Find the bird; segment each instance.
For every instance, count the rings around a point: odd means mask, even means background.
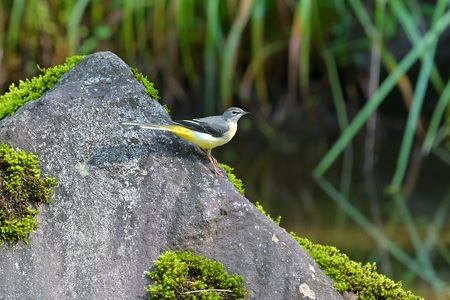
[[[218,163],[211,154],[211,150],[227,143],[233,138],[237,130],[237,123],[241,117],[251,113],[237,107],[230,107],[221,115],[211,116],[207,117],[183,120],[178,120],[170,121],[168,125],[146,123],[144,122],[123,122],[122,125],[140,126],[142,128],[154,130],[168,131],[200,147],[206,154],[212,166],[212,171],[217,175],[223,177],[218,170]]]

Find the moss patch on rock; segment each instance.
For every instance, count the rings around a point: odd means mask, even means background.
[[[220,163],[219,165],[224,169],[227,174],[228,178],[238,191],[239,193],[243,195],[245,194],[245,189],[242,180],[236,177],[236,176],[233,172],[234,168],[231,167],[225,164]]]
[[[22,240],[28,244],[26,236],[37,228],[38,224],[35,218],[39,207],[43,203],[47,204],[51,203],[51,195],[53,191],[49,188],[56,186],[56,180],[53,178],[40,179],[40,170],[36,167],[38,162],[37,157],[22,150],[15,151],[8,144],[0,144],[0,151],[0,247],[3,241],[12,242]]]
[[[307,251],[316,262],[319,268],[323,270],[327,276],[333,279],[335,288],[339,293],[350,293],[362,300],[418,300],[423,299],[402,288],[401,282],[395,282],[389,278],[377,272],[377,268],[375,263],[368,263],[363,266],[361,263],[353,261],[346,255],[340,252],[336,247],[317,244],[313,243],[305,238],[298,237],[295,233],[291,232],[291,236]],[[256,202],[254,206],[276,224],[279,225],[281,217],[274,219],[267,213],[259,202]]]
[[[137,81],[141,83],[146,89],[146,92],[148,96],[156,100],[160,99],[159,92],[154,88],[154,84],[149,81],[146,76],[145,76],[141,73],[135,68],[131,68],[132,71]],[[165,107],[166,109],[167,111],[167,107]]]
[[[323,270],[325,274],[334,280],[334,285],[337,291],[341,293],[350,293],[363,300],[419,300],[424,298],[415,295],[408,291],[403,290],[401,282],[396,282],[381,274],[377,273],[377,268],[375,263],[367,263],[364,266],[360,263],[350,260],[348,256],[340,252],[336,247],[330,246],[325,246],[313,243],[307,239],[298,237],[295,233],[291,232],[291,236],[307,251],[316,262],[319,268]],[[235,176],[232,172],[233,168],[220,164],[227,172],[230,180],[243,195],[244,190],[242,181]],[[281,215],[275,219],[268,214],[260,203],[256,201],[255,207],[272,221],[280,227]]]
[[[11,115],[26,102],[37,99],[43,95],[47,91],[51,89],[59,80],[61,76],[77,64],[82,59],[86,56],[83,55],[79,55],[66,58],[65,63],[60,65],[49,68],[38,68],[42,74],[36,77],[19,82],[17,87],[14,83],[9,87],[9,91],[0,96],[0,120],[7,116]],[[140,73],[134,68],[131,69],[137,81],[141,83],[146,89],[147,94],[151,97],[156,100],[160,98],[157,91],[147,77]],[[165,109],[170,113],[169,109],[165,105]]]
[[[367,263],[363,265],[360,263],[350,260],[348,256],[340,252],[337,248],[330,246],[325,246],[312,243],[308,239],[297,237],[293,232],[291,234],[313,258],[320,269],[324,270],[325,274],[333,279],[335,287],[338,292],[351,292],[359,296],[359,299],[382,300],[386,299],[395,300],[418,300],[423,298],[414,295],[409,291],[403,290],[401,282],[396,282],[381,274],[377,273],[377,268],[375,263]]]
[[[43,73],[37,77],[20,81],[18,87],[14,84],[11,85],[8,92],[0,96],[0,119],[12,114],[26,102],[37,99],[43,95],[46,91],[51,89],[61,76],[79,62],[84,56],[74,56],[65,59],[65,64],[46,69],[38,67],[39,71]]]
[[[230,276],[223,268],[221,263],[211,261],[201,256],[196,255],[189,251],[185,252],[180,252],[166,251],[154,262],[156,270],[146,273],[154,282],[145,289],[150,293],[150,299],[227,299],[244,299],[246,295],[242,276],[234,274]]]
[[[255,205],[257,209],[271,220],[277,225],[280,226],[281,218],[281,216],[278,216],[277,219],[273,219],[270,214],[267,213],[264,209],[262,205],[257,201],[254,205]]]

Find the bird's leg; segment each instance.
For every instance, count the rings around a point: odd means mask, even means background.
[[[225,177],[221,174],[220,169],[220,168],[216,160],[211,154],[211,149],[208,149],[204,150],[207,155],[207,156],[210,161],[212,165],[212,170],[215,174],[216,176]]]

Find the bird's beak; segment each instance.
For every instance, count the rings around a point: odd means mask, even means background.
[[[243,115],[251,114],[251,112],[244,111],[242,114]]]

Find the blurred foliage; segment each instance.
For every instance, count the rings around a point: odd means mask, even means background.
[[[450,12],[447,1],[355,0],[245,0],[209,1],[179,0],[170,1],[94,0],[63,1],[49,0],[0,0],[0,92],[4,92],[9,84],[38,73],[36,65],[49,66],[61,64],[66,57],[106,50],[116,53],[130,65],[135,66],[153,82],[164,102],[175,111],[200,112],[204,115],[222,111],[233,104],[252,110],[258,132],[274,144],[281,140],[274,127],[283,125],[292,130],[303,127],[322,139],[317,149],[329,149],[314,169],[314,180],[331,199],[409,272],[409,278],[419,277],[438,291],[446,287],[435,269],[436,261],[450,263],[449,241],[444,234],[449,207],[450,195],[447,191],[429,221],[429,228],[417,228],[407,206],[417,182],[426,157],[432,155],[438,157],[445,165],[450,166],[450,105],[449,56],[446,39],[450,26]],[[366,179],[370,177],[382,149],[376,149],[376,137],[380,135],[379,112],[383,107],[406,118],[394,170],[386,190],[396,207],[388,218],[375,226],[350,200],[355,168],[360,168]],[[406,228],[407,236],[413,246],[414,253],[407,253],[396,246],[393,239],[383,235],[399,224]],[[327,181],[331,167],[338,165],[343,169],[336,186]],[[325,126],[336,128],[341,134],[330,148]],[[363,140],[363,158],[359,166],[353,146],[358,137]],[[272,173],[265,153],[251,162],[267,164],[267,174]],[[272,186],[272,182],[262,182],[268,192]],[[311,154],[323,153],[314,149]],[[272,188],[279,196],[280,189]],[[373,219],[382,218],[374,213]],[[367,188],[368,199],[372,192]]]
[[[62,63],[66,57],[103,50],[114,51],[130,65],[139,67],[140,71],[152,77],[151,79],[163,93],[162,97],[170,105],[174,101],[183,105],[194,102],[184,90],[188,90],[201,100],[206,114],[231,106],[232,102],[238,102],[243,106],[252,106],[266,113],[278,109],[285,115],[293,105],[301,100],[307,102],[311,93],[311,77],[325,77],[334,67],[367,66],[366,54],[375,35],[381,34],[385,40],[398,34],[398,20],[391,10],[385,10],[385,23],[380,33],[365,20],[361,27],[357,20],[366,13],[372,13],[372,5],[354,1],[275,1],[257,0],[235,1],[195,1],[191,0],[165,1],[156,0],[138,1],[99,1],[94,0],[68,1],[19,0],[15,1],[0,1],[0,85],[4,86],[37,72],[36,65],[51,66]],[[420,11],[430,12],[425,5]]]

